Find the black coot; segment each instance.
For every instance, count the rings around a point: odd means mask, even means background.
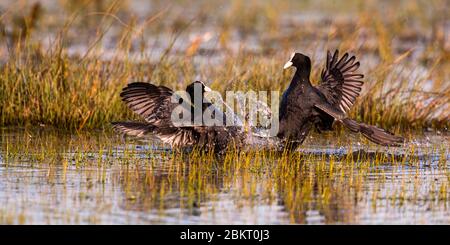
[[[313,126],[319,130],[331,130],[334,121],[341,121],[351,132],[360,132],[371,141],[381,145],[392,146],[397,146],[405,140],[402,137],[396,136],[386,130],[373,126],[357,122],[347,117],[347,113],[350,109],[359,95],[363,84],[363,75],[356,72],[360,65],[356,60],[355,56],[350,56],[346,52],[340,59],[338,50],[336,50],[333,55],[327,51],[327,56],[326,67],[322,70],[321,77],[321,83],[317,86],[313,86],[310,81],[311,61],[309,57],[299,53],[294,53],[289,61],[285,64],[284,68],[295,67],[296,71],[292,80],[289,86],[282,96],[279,113],[280,121],[278,137],[283,139],[285,147],[292,149],[296,149],[302,143]]]
[[[195,105],[195,86],[200,87],[201,93],[200,98],[202,101],[202,113],[208,108],[214,108],[213,105],[204,98],[204,93],[211,90],[203,82],[197,81],[187,86],[186,91],[189,96],[190,101],[187,101],[188,108],[185,110],[191,114],[191,123],[181,125],[175,125],[172,121],[172,114],[175,108],[180,105],[183,100],[182,98],[179,103],[173,103],[172,98],[175,92],[164,86],[157,86],[149,83],[139,82],[129,83],[123,90],[120,95],[129,108],[143,118],[146,122],[113,122],[113,128],[129,135],[138,136],[143,136],[149,134],[156,136],[165,143],[167,143],[176,148],[194,147],[211,149],[217,151],[224,151],[229,145],[239,146],[243,142],[245,134],[239,126],[210,125],[196,124],[194,112],[196,110]],[[222,113],[216,107],[215,112]],[[224,122],[226,119],[224,114],[222,114]]]

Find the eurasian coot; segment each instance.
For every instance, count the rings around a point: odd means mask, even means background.
[[[143,118],[146,122],[113,122],[113,128],[129,135],[138,136],[143,136],[149,134],[156,136],[165,143],[169,144],[175,148],[195,147],[212,149],[216,151],[222,151],[231,145],[241,145],[245,137],[242,126],[208,125],[203,124],[203,114],[207,109],[211,109],[216,113],[222,113],[216,108],[205,98],[204,93],[211,90],[203,82],[197,81],[187,86],[186,91],[189,96],[185,100],[180,96],[178,104],[173,98],[175,92],[164,86],[157,86],[150,83],[140,82],[129,83],[122,91],[120,95],[129,108]],[[178,106],[182,106],[184,101],[185,108],[184,112],[189,114],[189,121],[179,125],[174,123],[173,119],[174,111]],[[194,113],[200,108],[195,103],[197,99],[200,99],[201,106],[200,113]],[[223,113],[222,118],[225,122],[226,118]],[[201,92],[196,95],[196,88]]]
[[[311,61],[309,57],[300,53],[294,53],[284,67],[284,69],[288,68],[292,66],[297,69],[288,88],[283,94],[280,105],[280,118],[279,131],[277,136],[284,141],[285,148],[296,149],[305,139],[312,127],[316,127],[319,130],[331,130],[334,121],[341,121],[351,132],[360,132],[371,141],[381,145],[392,146],[397,146],[405,140],[402,137],[396,136],[386,130],[373,126],[357,122],[347,117],[347,113],[350,109],[359,95],[363,84],[363,75],[356,72],[360,65],[356,60],[355,56],[350,56],[346,52],[340,59],[338,49],[332,54],[328,50],[327,55],[326,65],[321,74],[321,83],[317,86],[313,86],[310,81]]]

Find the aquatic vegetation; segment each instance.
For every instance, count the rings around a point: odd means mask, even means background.
[[[448,163],[450,159],[448,135],[433,139],[429,145],[424,137],[414,136],[418,143],[400,148],[358,146],[354,140],[322,150],[310,142],[298,152],[278,152],[271,150],[262,151],[258,148],[236,151],[231,150],[220,156],[202,151],[174,152],[164,146],[149,142],[132,141],[107,134],[96,132],[89,134],[68,135],[63,132],[50,132],[43,130],[2,130],[0,176],[2,188],[0,199],[4,204],[0,209],[0,223],[185,223],[388,223],[449,223],[447,214],[450,176]],[[327,141],[315,143],[323,145]]]
[[[401,129],[421,129],[425,128],[448,129],[450,112],[449,103],[450,93],[448,69],[450,64],[448,41],[442,36],[445,31],[445,2],[433,1],[425,8],[420,1],[404,3],[389,3],[399,8],[381,8],[373,3],[360,2],[357,9],[346,4],[328,5],[315,17],[307,16],[306,11],[316,13],[317,4],[303,4],[289,1],[274,5],[271,1],[242,3],[238,1],[213,3],[200,1],[195,4],[182,3],[169,7],[157,1],[137,18],[136,8],[145,9],[145,3],[121,1],[85,1],[76,4],[63,0],[57,6],[31,5],[22,2],[2,5],[3,13],[0,18],[1,35],[0,96],[0,125],[44,125],[75,130],[111,127],[108,122],[131,117],[120,102],[119,90],[130,81],[148,81],[180,89],[201,76],[213,88],[222,93],[227,90],[283,90],[289,81],[289,73],[281,70],[283,63],[294,49],[314,56],[312,80],[319,81],[319,74],[325,58],[324,50],[337,48],[357,54],[361,61],[366,76],[362,94],[350,112],[350,116],[364,122],[388,128],[395,132]],[[223,9],[212,16],[205,14],[212,9]],[[328,11],[334,12],[334,20],[322,15]],[[385,9],[397,9],[402,11],[393,13]],[[54,14],[57,8],[65,10]],[[243,9],[251,10],[243,15]],[[429,35],[428,29],[436,30]]]

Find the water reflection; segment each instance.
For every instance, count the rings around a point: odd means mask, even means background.
[[[417,136],[417,143],[398,149],[388,149],[376,146],[364,147],[358,146],[359,139],[353,138],[351,146],[327,144],[333,135],[308,140],[300,152],[289,154],[251,149],[245,152],[231,152],[219,158],[199,153],[182,154],[174,152],[154,142],[127,140],[101,132],[88,134],[72,135],[46,130],[3,129],[1,139],[0,184],[0,223],[51,224],[209,224],[287,224],[294,223],[319,224],[328,223],[449,223],[448,204],[449,167],[448,136],[444,135],[431,137],[427,144],[420,144],[427,137]]]

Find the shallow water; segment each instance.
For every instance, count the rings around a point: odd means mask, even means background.
[[[33,130],[17,129],[3,129],[1,133],[0,178],[0,223],[5,224],[273,224],[342,224],[450,224],[449,197],[450,166],[449,137],[447,133],[419,135],[412,137],[412,142],[401,148],[386,148],[369,144],[358,136],[346,137],[312,135],[299,152],[288,158],[281,154],[261,154],[238,152],[235,156],[195,158],[191,155],[181,155],[155,142],[122,138],[101,132],[73,135],[46,129]]]

